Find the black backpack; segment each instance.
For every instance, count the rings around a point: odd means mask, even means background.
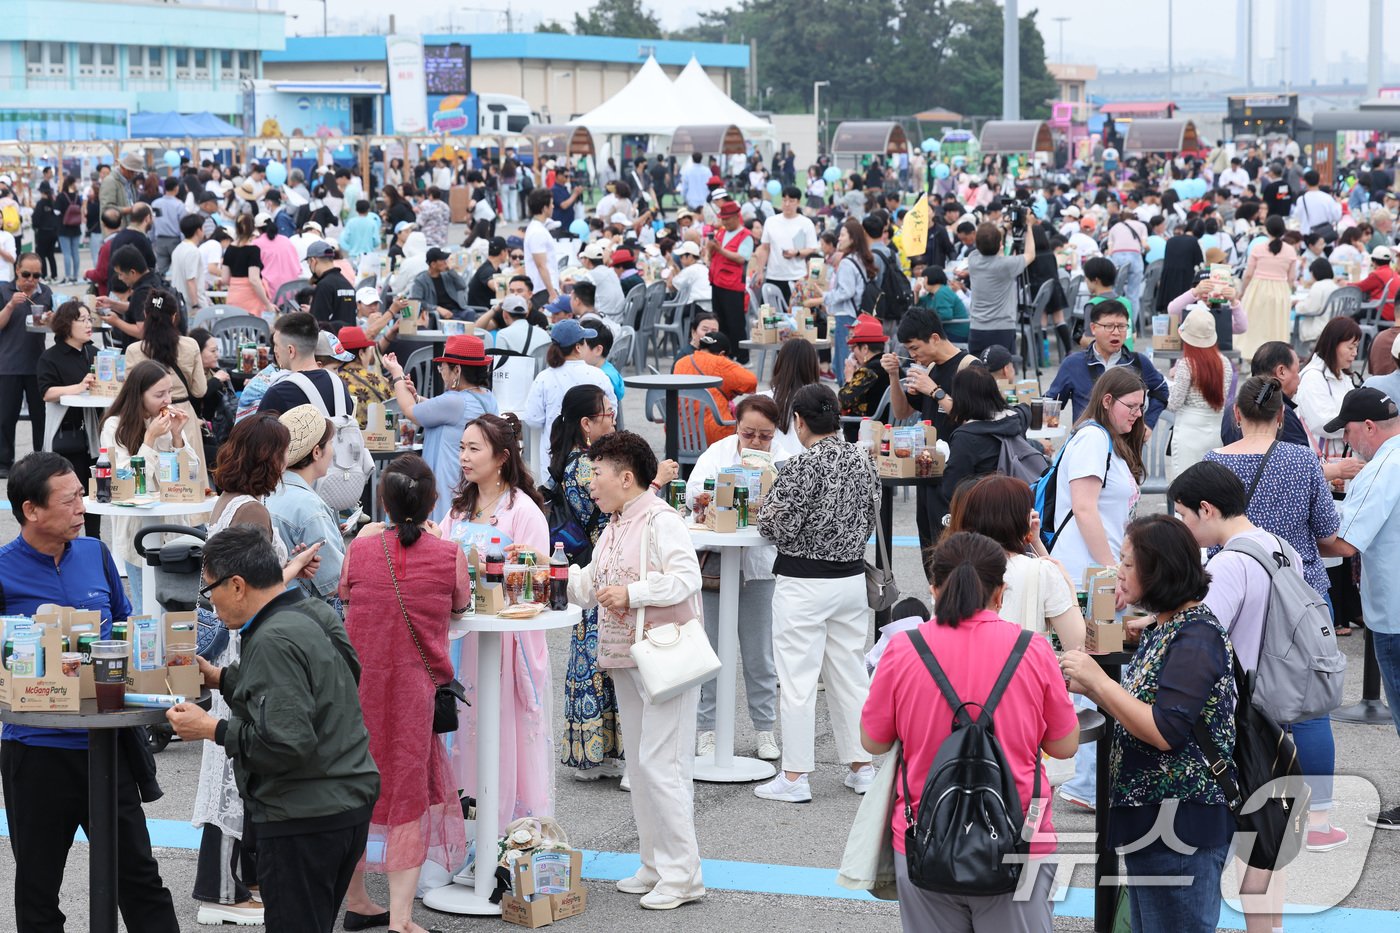
[[[914,304],[913,292],[908,278],[903,274],[896,251],[892,247],[885,259],[879,286],[880,294],[878,310],[875,315],[882,320],[898,321]]]
[[[1041,812],[1041,778],[1037,763],[1031,807],[1023,820],[1019,791],[994,730],[993,713],[1034,635],[1022,630],[987,699],[980,703],[960,700],[919,631],[912,630],[909,638],[953,711],[953,730],[942,743],[928,773],[917,815],[912,813],[906,763],[900,760],[907,825],[905,847],[909,878],[917,887],[940,893],[981,896],[1006,894],[1016,889]],[[979,706],[982,712],[974,722],[966,707]]]
[[[1253,840],[1245,860],[1249,866],[1277,872],[1291,862],[1301,850],[1307,830],[1310,796],[1291,736],[1253,703],[1256,673],[1246,673],[1235,656],[1233,663],[1237,694],[1235,710],[1236,740],[1233,757],[1236,779],[1230,777],[1230,762],[1222,755],[1200,717],[1193,726],[1193,735],[1208,767],[1226,799],[1240,833],[1252,835]]]
[[[875,315],[881,304],[882,296],[879,276],[872,278],[867,275],[864,266],[857,257],[851,256],[846,258],[853,263],[861,278],[862,284],[857,303],[859,313]]]

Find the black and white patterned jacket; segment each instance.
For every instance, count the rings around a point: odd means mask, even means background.
[[[880,485],[873,460],[866,452],[837,435],[819,439],[813,446],[785,463],[758,513],[758,526],[762,535],[776,543],[779,553],[774,572],[791,576],[822,576],[847,575],[862,572],[866,546],[873,528],[880,499]]]

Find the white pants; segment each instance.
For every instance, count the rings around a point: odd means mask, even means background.
[[[655,891],[672,896],[689,897],[704,894],[694,815],[693,771],[699,687],[657,705],[646,701],[640,691],[640,676],[634,667],[611,669],[619,710],[635,821],[638,829],[641,868],[636,875],[645,882],[655,882]]]
[[[871,757],[860,744],[860,717],[870,684],[863,658],[869,615],[863,574],[835,579],[816,579],[776,576],[772,613],[774,657],[779,686],[784,771],[806,773],[814,770],[816,692],[819,675],[824,684],[838,758],[842,763],[869,762]]]

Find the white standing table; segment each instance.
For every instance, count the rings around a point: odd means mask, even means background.
[[[1052,440],[1065,437],[1068,432],[1068,427],[1062,414],[1061,424],[1057,427],[1051,428],[1031,429],[1027,430],[1026,435],[1027,439],[1034,440]]]
[[[110,407],[115,397],[97,396],[85,392],[80,394],[61,396],[58,403],[65,407],[79,408],[84,409],[84,421],[89,440],[90,452],[95,459],[98,454],[100,446],[100,413]],[[58,428],[55,422],[54,429]]]
[[[211,512],[218,498],[212,497],[197,503],[165,503],[155,502],[148,505],[136,506],[114,503],[103,503],[89,497],[84,499],[85,510],[91,514],[140,519],[142,528],[160,524],[166,519]],[[156,598],[156,584],[155,568],[146,562],[141,568],[143,604],[141,610],[142,614],[159,617],[163,610]]]
[[[721,561],[721,584],[719,600],[718,653],[722,666],[716,679],[715,750],[714,754],[695,758],[694,779],[710,782],[737,783],[765,780],[775,775],[777,770],[773,764],[758,759],[734,755],[739,612],[738,607],[742,549],[767,544],[756,527],[751,526],[732,533],[720,533],[695,529],[690,530],[692,544],[697,548],[713,548],[719,550]]]
[[[424,906],[445,913],[485,916],[500,916],[501,907],[489,901],[496,884],[495,872],[497,843],[501,831],[499,824],[500,771],[501,643],[503,633],[552,630],[576,625],[581,617],[581,607],[572,604],[564,611],[545,610],[531,619],[511,620],[489,615],[474,614],[467,618],[467,631],[478,633],[476,711],[478,726],[476,754],[477,771],[475,836],[476,850],[473,888],[457,882],[429,891],[422,899]]]

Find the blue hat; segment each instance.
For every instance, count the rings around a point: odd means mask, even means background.
[[[543,309],[546,314],[572,314],[573,312],[571,299],[569,295],[561,293],[554,301],[545,305]]]
[[[591,339],[597,337],[597,330],[590,328],[586,328],[573,319],[565,319],[552,326],[551,338],[554,343],[562,347],[572,347],[586,339]]]
[[[511,236],[507,238],[508,248],[518,248],[523,247],[524,243],[523,238],[516,236]]]

